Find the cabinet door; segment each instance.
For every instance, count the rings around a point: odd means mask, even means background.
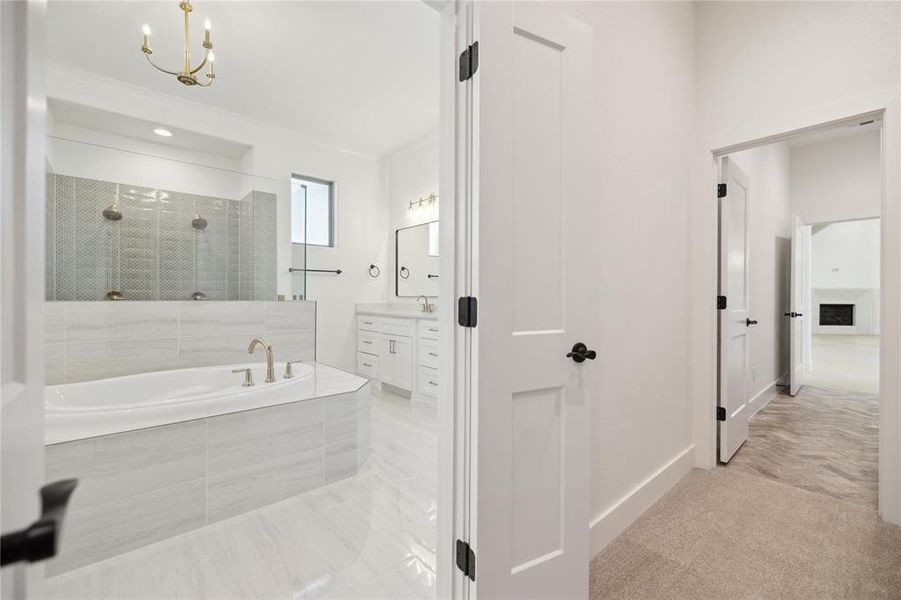
[[[391,385],[397,385],[395,375],[397,362],[396,357],[393,351],[394,347],[393,338],[383,334],[379,338],[380,346],[379,350],[380,366],[380,380],[384,383]]]
[[[413,387],[413,355],[412,338],[400,336],[390,338],[394,340],[392,357],[394,361],[394,372],[395,382],[392,384],[403,389],[412,391]]]

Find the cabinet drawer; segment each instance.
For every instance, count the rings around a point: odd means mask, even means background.
[[[439,354],[439,341],[422,338],[419,341],[419,364],[431,367],[436,369],[440,367]]]
[[[371,354],[379,354],[378,343],[378,335],[377,333],[360,329],[357,333],[357,349],[359,352],[363,352]]]
[[[439,378],[439,370],[423,366],[422,365],[419,369],[419,389],[420,393],[426,396],[437,398],[440,383]]]
[[[419,338],[438,340],[439,338],[440,329],[437,321],[427,320],[419,320]]]
[[[380,321],[379,331],[385,334],[409,337],[412,338],[414,334],[414,321],[410,319],[392,318],[382,318]]]
[[[357,372],[362,376],[370,378],[378,378],[379,368],[379,357],[361,352],[357,352]]]
[[[357,328],[359,329],[376,332],[379,331],[379,318],[371,315],[357,315]]]

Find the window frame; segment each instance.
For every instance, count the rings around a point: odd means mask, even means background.
[[[303,175],[292,171],[290,179],[292,189],[291,208],[292,206],[291,217],[292,244],[309,246],[320,248],[337,248],[336,202],[336,195],[335,191],[336,185],[336,181],[316,177]],[[295,242],[293,238],[293,187],[295,180],[306,183],[311,183],[323,185],[328,188],[328,230],[329,244],[324,244],[310,243],[305,240],[304,242]]]

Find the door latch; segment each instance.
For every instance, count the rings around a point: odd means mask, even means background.
[[[67,479],[48,484],[42,487],[40,491],[42,509],[40,518],[25,529],[3,534],[0,540],[0,564],[5,565],[22,561],[33,563],[53,557],[57,554],[67,507],[70,498],[78,483],[78,479]]]

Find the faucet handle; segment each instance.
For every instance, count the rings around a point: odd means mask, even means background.
[[[286,365],[285,372],[283,378],[288,379],[295,377],[295,375],[292,366],[294,364],[302,363],[302,360],[295,360],[291,361],[286,361]]]
[[[244,373],[244,381],[242,385],[244,387],[255,386],[252,377],[252,368],[240,368],[238,369],[233,369],[231,373]]]

